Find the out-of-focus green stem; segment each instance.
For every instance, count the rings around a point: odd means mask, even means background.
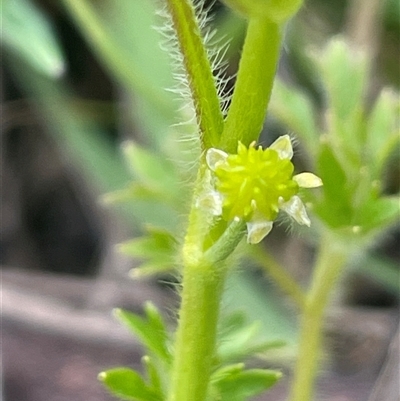
[[[294,373],[294,379],[291,393],[289,401],[313,401],[314,385],[321,349],[323,334],[323,324],[325,311],[332,291],[348,258],[348,250],[336,240],[325,234],[321,241],[319,252],[310,290],[307,295],[305,307],[301,319],[299,350],[297,362]]]
[[[275,282],[280,288],[284,292],[290,296],[296,303],[301,310],[304,310],[306,299],[305,293],[293,278],[266,250],[259,246],[256,246],[251,251],[251,256]]]

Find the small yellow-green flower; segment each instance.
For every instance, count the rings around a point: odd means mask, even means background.
[[[256,148],[253,144],[248,148],[239,142],[237,154],[228,154],[219,149],[211,148],[206,152],[206,162],[214,177],[214,188],[212,192],[213,206],[213,214],[222,216],[227,221],[243,219],[247,224],[248,242],[252,244],[258,243],[272,230],[273,222],[281,209],[300,224],[310,226],[310,221],[303,203],[297,195],[300,187],[309,188],[321,186],[322,182],[320,178],[311,173],[302,173],[293,176],[294,167],[291,161],[293,154],[292,144],[289,135],[279,137],[268,149]]]

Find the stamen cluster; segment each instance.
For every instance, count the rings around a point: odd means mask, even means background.
[[[243,219],[247,223],[248,237],[248,243],[258,243],[269,233],[280,209],[284,211],[300,224],[310,226],[310,221],[303,203],[297,195],[300,187],[311,188],[322,185],[320,178],[311,173],[303,173],[293,176],[294,167],[291,161],[293,154],[292,144],[289,135],[279,137],[269,148],[264,149],[260,146],[256,148],[254,143],[248,148],[239,141],[237,154],[227,154],[221,150],[212,148],[207,151],[206,159],[209,169],[213,172],[214,184],[214,189],[212,194],[214,215],[221,215],[226,221]]]

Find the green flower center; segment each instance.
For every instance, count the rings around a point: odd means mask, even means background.
[[[216,166],[215,174],[217,178],[216,187],[223,197],[223,216],[227,221],[237,217],[249,220],[256,213],[269,221],[273,221],[278,216],[280,199],[287,201],[293,196],[297,194],[299,189],[298,184],[292,179],[294,167],[289,159],[281,159],[275,150],[250,147],[246,148],[243,144],[239,143],[237,154],[228,155],[226,161]]]

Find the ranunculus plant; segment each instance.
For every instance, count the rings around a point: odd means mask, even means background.
[[[313,53],[309,66],[324,98],[318,110],[309,96],[275,77],[285,24],[302,5],[302,0],[223,0],[246,24],[245,38],[232,95],[228,90],[224,59],[227,48],[209,29],[206,2],[201,0],[101,0],[61,0],[63,6],[125,97],[135,99],[135,116],[146,135],[147,147],[133,141],[123,142],[122,153],[133,179],[126,186],[103,197],[106,202],[127,202],[127,216],[146,223],[140,236],[119,245],[120,250],[134,257],[141,264],[132,271],[135,278],[172,270],[177,277],[180,299],[176,330],[170,330],[160,312],[150,303],[146,304],[142,316],[116,308],[115,317],[139,338],[146,351],[140,372],[127,368],[116,368],[100,373],[99,378],[117,398],[129,401],[246,401],[268,389],[281,379],[288,381],[290,401],[321,400],[314,386],[322,367],[323,325],[331,297],[351,259],[366,253],[399,219],[398,183],[389,189],[386,178],[399,154],[399,95],[390,89],[376,90],[376,82],[370,86],[371,57],[341,37],[331,39],[321,51]],[[28,92],[32,92],[57,136],[64,136],[60,148],[69,148],[84,170],[110,191],[130,179],[99,130],[86,122],[92,103],[85,114],[76,111],[82,100],[70,94],[66,80],[59,79],[68,65],[51,25],[32,0],[3,1],[5,57],[15,68],[8,68]],[[222,315],[221,300],[229,276],[243,260],[254,262],[293,300],[298,312],[298,343],[293,371],[287,377],[265,364],[251,364],[255,357],[280,344],[258,338],[255,324],[248,325],[242,314]],[[302,286],[267,251],[263,245],[277,220],[290,224],[314,245],[315,257],[308,284]],[[262,146],[259,138],[268,108],[270,114],[293,134],[280,136],[268,146]],[[151,28],[157,5],[164,8],[160,12],[161,35]],[[292,137],[298,142],[304,168],[295,164]],[[173,76],[178,84],[167,92],[163,86],[171,83]],[[373,96],[367,90],[374,86]]]
[[[181,301],[176,332],[169,333],[159,312],[150,303],[145,310],[145,318],[117,309],[116,316],[141,339],[148,352],[143,359],[144,375],[126,368],[113,369],[100,374],[100,378],[115,395],[124,400],[152,401],[244,401],[268,389],[283,375],[278,371],[246,367],[245,363],[220,352],[221,344],[227,341],[218,329],[221,297],[226,279],[242,254],[234,251],[245,237],[248,244],[240,250],[255,261],[270,260],[259,244],[269,233],[282,212],[298,224],[311,227],[318,232],[317,254],[313,276],[308,289],[301,288],[278,263],[267,263],[266,269],[276,281],[300,306],[300,342],[290,401],[311,401],[319,362],[324,314],[334,286],[352,254],[368,247],[375,238],[394,223],[398,215],[399,201],[397,197],[384,195],[382,188],[383,170],[392,151],[398,144],[398,100],[388,92],[383,92],[370,113],[365,112],[363,101],[368,65],[367,58],[359,54],[353,55],[343,40],[337,39],[329,45],[320,59],[316,73],[326,86],[327,105],[325,126],[318,126],[314,119],[310,99],[277,80],[273,94],[271,111],[298,135],[311,160],[309,172],[295,172],[292,143],[288,135],[281,136],[267,148],[260,147],[257,143],[272,91],[284,24],[301,6],[300,0],[227,0],[226,4],[247,18],[247,30],[234,90],[227,111],[221,88],[223,83],[213,69],[217,68],[215,53],[210,51],[201,4],[194,7],[190,0],[165,0],[166,35],[175,58],[176,75],[181,81],[176,93],[182,93],[185,101],[184,110],[195,123],[190,126],[188,143],[196,160],[189,174],[194,184],[182,186],[177,166],[169,160],[161,160],[150,151],[130,142],[124,146],[124,153],[137,179],[134,185],[121,192],[110,195],[109,199],[132,197],[156,200],[186,216],[184,236],[179,229],[150,227],[146,236],[121,245],[121,249],[146,261],[135,274],[146,274],[177,268],[181,279]],[[245,357],[267,349],[268,345],[253,345],[236,354]],[[233,319],[230,328],[238,333],[243,327],[243,321]],[[191,199],[186,207],[182,199]]]

